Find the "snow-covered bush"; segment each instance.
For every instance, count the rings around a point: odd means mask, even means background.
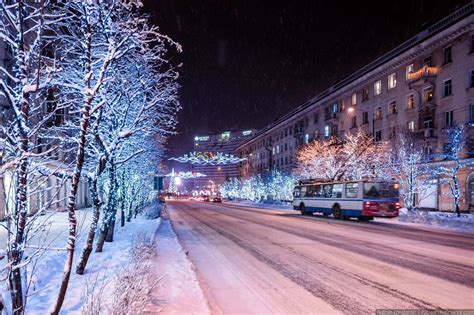
[[[242,199],[256,202],[257,201],[287,201],[292,199],[292,193],[296,183],[296,178],[293,176],[277,170],[273,171],[264,178],[259,175],[253,176],[247,179],[232,178],[225,182],[220,188],[220,192],[223,197],[231,199]]]
[[[112,283],[103,283],[97,286],[97,282],[93,282],[86,289],[85,302],[81,312],[88,315],[107,314],[141,314],[150,301],[150,293],[158,283],[160,279],[151,279],[149,276],[150,263],[153,253],[153,239],[145,234],[139,234],[133,238],[132,246],[129,251],[130,259],[130,264],[122,268],[116,275]]]

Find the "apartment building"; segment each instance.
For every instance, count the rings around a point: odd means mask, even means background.
[[[333,136],[344,139],[346,134],[353,132],[360,128],[373,135],[376,141],[388,141],[396,138],[400,132],[411,132],[425,152],[429,154],[442,151],[445,143],[445,133],[447,128],[455,124],[462,124],[466,126],[467,149],[466,158],[473,158],[468,152],[474,152],[474,2],[471,2],[360,69],[261,130],[253,137],[237,148],[237,154],[248,159],[240,164],[239,175],[244,177],[275,169],[290,172],[294,167],[296,151],[301,146],[315,139],[327,139]],[[445,192],[447,188],[434,182],[432,186],[433,193],[431,197],[419,202],[422,207],[448,210],[452,209],[452,202]],[[470,167],[463,170],[460,178],[463,184],[463,210],[474,209],[474,169]]]

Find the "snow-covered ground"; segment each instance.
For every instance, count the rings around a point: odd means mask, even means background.
[[[156,278],[160,278],[158,285],[151,293],[151,302],[145,311],[155,312],[159,312],[163,314],[210,314],[207,301],[200,286],[194,271],[194,267],[188,259],[179,242],[169,220],[164,218],[155,236],[155,249],[156,257],[153,262],[153,266],[150,275]]]
[[[76,251],[74,258],[74,266],[61,314],[80,313],[83,305],[86,300],[87,291],[96,286],[94,294],[98,293],[104,284],[112,284],[120,272],[131,264],[130,250],[134,242],[139,238],[147,237],[152,239],[161,221],[157,219],[152,220],[141,217],[126,223],[125,228],[117,224],[113,243],[105,243],[103,253],[92,253],[84,275],[75,275],[75,267],[78,261],[80,253],[86,237],[89,220],[91,213],[90,209],[77,211],[79,225]],[[26,310],[28,314],[47,314],[49,308],[57,297],[59,285],[63,274],[63,266],[66,254],[65,248],[67,239],[67,212],[53,212],[40,218],[48,221],[48,233],[42,234],[49,245],[37,262],[28,265],[28,273],[32,275],[28,297]],[[30,241],[30,246],[35,247],[40,241],[39,237]],[[0,241],[5,241],[5,229],[0,229]],[[104,289],[103,295],[105,300],[112,289]],[[6,282],[2,282],[3,295],[7,294],[6,289]],[[10,301],[9,297],[5,295],[5,302]],[[26,252],[32,253],[33,248]],[[6,263],[4,259],[2,265]]]
[[[254,202],[247,200],[235,200],[231,201],[226,201],[227,203],[232,204],[240,205],[250,207],[254,207],[266,209],[290,210],[293,210],[293,207],[291,203],[274,203],[258,202]]]
[[[417,211],[409,212],[403,207],[400,211],[400,217],[391,219],[383,218],[377,218],[374,220],[387,223],[410,225],[416,225],[422,227],[433,227],[467,232],[470,233],[474,233],[474,214],[462,214],[459,219],[455,213],[438,212],[432,211]],[[290,204],[266,203],[254,202],[246,200],[240,200],[238,201],[225,201],[229,204],[232,204],[249,207],[265,209],[286,210],[293,210],[293,206]]]
[[[452,229],[462,231],[470,232],[474,233],[474,215],[463,213],[460,218],[454,213],[439,212],[431,211],[412,211],[408,212],[406,208],[402,208],[400,211],[399,222],[412,223],[425,225]]]

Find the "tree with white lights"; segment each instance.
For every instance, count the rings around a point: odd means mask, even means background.
[[[444,152],[438,156],[444,160],[437,170],[441,176],[441,182],[447,184],[449,188],[449,194],[453,199],[456,213],[459,218],[460,216],[460,202],[462,191],[462,186],[459,180],[459,173],[461,169],[469,165],[474,165],[474,161],[464,157],[464,150],[466,147],[465,127],[462,125],[447,128],[446,133]]]
[[[297,164],[295,170],[295,174],[302,178],[339,180],[348,179],[359,179],[365,177],[377,177],[384,176],[388,154],[388,146],[384,143],[374,143],[373,139],[365,134],[361,129],[355,133],[346,135],[344,141],[334,138],[327,140],[316,140],[301,148],[297,153]]]
[[[395,175],[400,186],[400,194],[403,199],[406,208],[410,211],[415,208],[415,198],[416,196],[419,202],[429,196],[430,192],[428,188],[430,184],[430,170],[426,162],[426,158],[423,151],[409,135],[401,133],[399,137],[399,141],[395,144],[394,155],[390,164],[393,172]]]

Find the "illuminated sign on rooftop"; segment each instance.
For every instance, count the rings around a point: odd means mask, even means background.
[[[197,141],[207,141],[209,140],[209,136],[196,136],[194,140]]]
[[[246,130],[242,132],[243,137],[244,136],[247,136],[252,134],[252,130]]]

